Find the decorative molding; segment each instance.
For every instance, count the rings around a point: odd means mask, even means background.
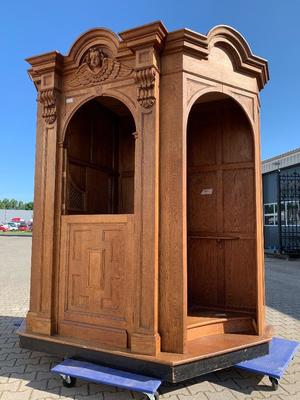
[[[224,93],[227,93],[238,101],[238,103],[242,105],[249,116],[254,122],[255,120],[255,115],[254,98],[245,94],[232,90],[224,90]]]
[[[42,105],[43,103],[43,109],[42,116],[45,120],[47,124],[53,124],[55,121],[57,116],[56,111],[56,92],[54,88],[50,89],[41,90],[38,95],[38,100]]]
[[[214,83],[210,83],[199,80],[194,79],[187,77],[187,83],[186,87],[187,95],[187,106],[189,106],[191,102],[192,101],[196,101],[195,96],[197,93],[198,99],[203,94],[202,92],[209,90],[213,91],[214,87],[217,91],[217,85]]]
[[[81,64],[75,73],[75,75],[65,82],[66,87],[75,88],[82,86],[92,86],[97,85],[102,82],[108,80],[114,80],[118,78],[124,77],[128,77],[133,74],[134,70],[133,69],[122,64],[114,59],[108,57],[103,51],[100,46],[91,47],[83,58]]]
[[[156,98],[155,97],[155,88],[156,70],[153,66],[139,70],[137,70],[135,78],[138,85],[137,99],[140,105],[145,108],[151,108],[155,102]]]

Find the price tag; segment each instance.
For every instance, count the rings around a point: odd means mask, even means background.
[[[213,189],[211,188],[206,188],[201,191],[201,195],[212,195],[213,193]]]

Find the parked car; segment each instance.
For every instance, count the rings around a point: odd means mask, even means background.
[[[30,230],[27,224],[25,223],[21,223],[18,228],[19,231],[28,231]]]
[[[0,225],[0,231],[5,232],[7,232],[9,229],[7,225],[1,224]]]
[[[9,232],[10,231],[17,231],[18,229],[18,225],[16,223],[12,222],[8,222],[7,224]]]
[[[21,226],[19,225],[23,223],[24,225],[25,221],[25,220],[19,217],[15,217],[11,219],[11,222],[16,224],[17,227]]]

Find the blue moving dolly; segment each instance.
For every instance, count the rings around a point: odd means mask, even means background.
[[[75,385],[77,378],[96,383],[100,383],[109,385],[124,389],[140,392],[148,396],[152,400],[157,400],[159,397],[157,390],[163,381],[149,377],[119,370],[102,366],[88,362],[71,359],[67,359],[50,370],[53,372],[62,376],[63,381],[63,385],[67,387],[71,387]]]
[[[152,400],[156,400],[159,398],[158,389],[163,381],[151,377],[132,373],[87,362],[74,359],[65,359],[63,362],[51,369],[52,372],[58,374],[62,377],[64,386],[71,387],[75,385],[77,378],[96,383],[100,383],[118,387],[124,389],[140,392],[146,395]],[[277,338],[273,338],[270,344],[270,350],[268,355],[236,364],[234,367],[246,370],[247,371],[269,376],[273,389],[276,390],[278,386],[278,382],[287,368],[290,362],[294,356],[299,346],[298,342]]]
[[[269,354],[258,358],[236,364],[235,367],[251,372],[268,376],[272,384],[273,389],[276,390],[278,387],[279,381],[282,376],[287,368],[290,362],[293,358],[299,346],[298,342],[288,340],[279,338],[273,338],[270,343]]]

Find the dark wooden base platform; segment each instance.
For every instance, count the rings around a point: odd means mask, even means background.
[[[50,337],[26,332],[25,321],[21,326],[18,332],[20,339],[20,346],[32,350],[54,354],[60,357],[67,358],[73,358],[98,363],[102,365],[127,371],[151,376],[167,382],[174,383],[180,382],[195,377],[232,366],[242,361],[248,360],[268,354],[269,350],[269,337],[264,338],[250,335],[236,335],[232,334],[224,335],[215,335],[190,342],[187,354],[160,353],[158,357],[145,356],[124,351],[120,351],[111,349],[100,349],[88,343],[77,343],[68,338],[64,338],[57,336]],[[228,351],[229,346],[231,350]]]

